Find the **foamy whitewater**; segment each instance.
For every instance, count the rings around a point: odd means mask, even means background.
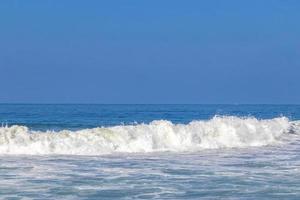
[[[259,146],[270,145],[278,143],[288,134],[299,134],[299,122],[290,122],[286,117],[277,118],[266,120],[259,120],[255,118],[223,117],[215,117],[207,121],[194,121],[187,124],[173,124],[172,122],[164,120],[154,121],[148,124],[128,125],[115,126],[104,128],[97,128],[74,131],[63,130],[58,132],[50,131],[43,132],[39,131],[33,131],[24,126],[13,126],[0,128],[0,154],[62,154],[85,155],[97,155],[115,153],[135,153],[165,151],[183,152],[184,151],[199,151],[203,149],[210,149]]]
[[[193,200],[204,199],[247,200],[292,199],[299,200],[300,193],[300,106],[296,105],[40,105],[0,104],[0,137],[0,199],[96,199],[106,200],[133,199],[189,199]]]

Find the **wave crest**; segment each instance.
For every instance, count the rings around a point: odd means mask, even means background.
[[[0,127],[0,154],[63,154],[86,155],[97,155],[115,153],[119,153],[169,151],[179,152],[184,151],[198,151],[204,149],[231,148],[238,147],[245,147],[271,145],[280,142],[283,136],[289,133],[300,133],[300,128],[297,122],[291,122],[285,117],[276,118],[267,120],[259,120],[254,118],[224,117],[218,116],[206,121],[193,121],[188,124],[174,124],[169,121],[162,120],[154,121],[148,124],[128,125],[124,125],[102,128],[85,129],[76,131],[65,130],[56,132],[52,131],[40,132],[42,131],[33,131],[23,126]]]

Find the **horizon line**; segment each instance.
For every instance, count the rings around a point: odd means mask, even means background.
[[[300,103],[56,103],[34,103],[36,102],[31,103],[25,102],[27,103],[19,103],[21,102],[15,103],[4,103],[0,102],[0,105],[300,105]]]

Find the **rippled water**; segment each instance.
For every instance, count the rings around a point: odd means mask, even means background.
[[[0,154],[0,198],[15,199],[23,198],[36,199],[300,199],[300,136],[295,130],[285,134],[277,143],[260,146],[252,146],[240,148],[230,148],[204,149],[195,151],[128,153],[116,152],[108,154],[94,156],[51,154],[53,155],[26,155],[18,154],[10,155]],[[101,110],[106,109],[108,113],[110,107],[100,106],[92,111],[88,108],[72,106],[61,110],[56,110],[57,106],[0,105],[0,118],[10,124],[26,126],[31,130],[63,130],[67,129],[72,131],[101,126],[113,126],[122,124],[147,123],[153,120],[163,119],[171,121],[175,124],[180,123],[186,124],[192,120],[207,120],[216,114],[253,117],[260,119],[272,119],[276,117],[286,116],[292,121],[299,120],[299,106],[224,106],[218,105],[207,108],[199,105],[195,106],[178,106],[171,107],[157,106],[153,108],[139,105],[138,108],[133,106],[115,107],[110,114],[111,122],[105,114],[101,119]],[[82,116],[73,114],[81,111],[83,112]],[[120,114],[128,118],[118,118]],[[140,110],[145,110],[142,115]]]
[[[29,157],[15,156],[1,156],[1,163],[0,168],[1,178],[0,191],[1,197],[24,197],[46,199],[55,199],[59,198],[70,199],[84,198],[95,199],[129,199],[133,198],[158,199],[197,199],[201,198],[213,199],[217,198],[228,199],[268,199],[272,198],[285,199],[298,199],[300,194],[300,160],[298,144],[290,144],[286,146],[268,147],[258,150],[254,148],[241,150],[237,149],[216,150],[190,154],[136,154],[93,157],[79,156],[33,156]]]

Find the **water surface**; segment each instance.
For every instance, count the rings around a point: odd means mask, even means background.
[[[226,199],[300,199],[300,140],[299,133],[300,106],[294,105],[24,105],[0,104],[0,120],[5,126],[0,129],[0,192],[1,198],[14,199],[28,198],[33,199]]]

